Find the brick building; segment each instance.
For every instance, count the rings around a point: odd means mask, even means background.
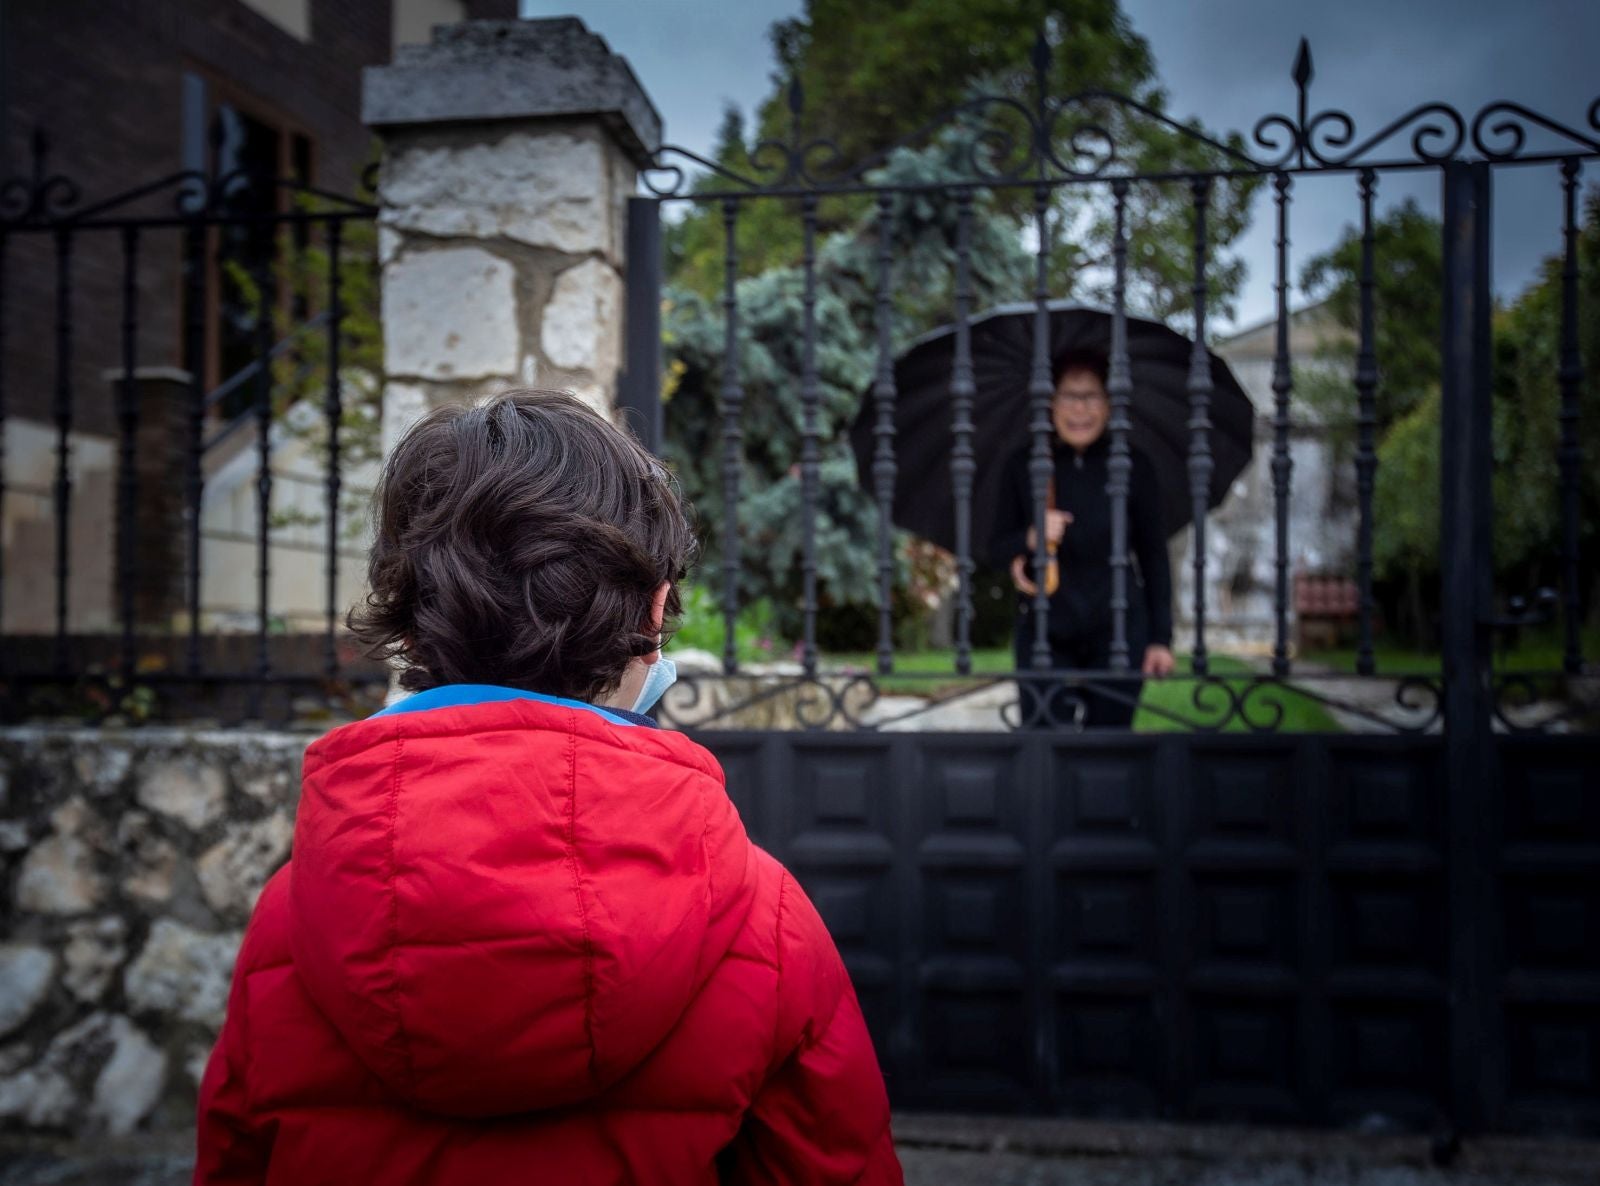
[[[396,45],[426,41],[432,26],[466,19],[515,18],[517,0],[4,0],[0,19],[0,179],[29,178],[36,167],[36,142],[43,137],[46,173],[70,180],[82,209],[187,169],[292,177],[341,194],[358,195],[363,168],[375,156],[372,136],[360,121],[360,69],[389,60]],[[72,234],[69,244],[46,232],[6,235],[0,314],[0,399],[6,421],[5,505],[6,589],[3,626],[9,631],[42,629],[50,617],[50,488],[63,394],[71,407],[73,619],[77,627],[109,622],[108,520],[114,451],[114,387],[123,362],[123,237],[114,229]],[[190,320],[185,314],[183,231],[142,229],[137,240],[137,367],[140,374],[184,367],[193,356]],[[251,268],[273,253],[273,235],[221,227],[211,233],[203,327],[204,382],[211,388],[254,358],[253,332],[223,271],[222,256]],[[168,186],[119,209],[140,216],[175,213],[176,187]],[[57,311],[69,310],[65,333]]]

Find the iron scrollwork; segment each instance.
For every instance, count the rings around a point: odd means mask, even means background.
[[[1438,733],[1443,721],[1443,688],[1437,674],[1413,673],[1374,680],[1342,675],[1278,677],[1269,673],[1183,673],[1166,681],[1186,690],[1158,701],[1141,696],[1138,672],[1024,669],[1014,672],[965,675],[958,673],[903,673],[893,677],[900,691],[889,696],[877,674],[853,668],[807,672],[788,667],[743,669],[733,674],[685,671],[659,707],[659,722],[670,728],[696,730],[794,729],[805,732],[939,730],[1110,732],[1088,720],[1092,704],[1120,705],[1143,714],[1141,727],[1174,728],[1199,734],[1242,733],[1267,736],[1291,730],[1291,703],[1313,704],[1361,732],[1412,735]],[[1528,682],[1507,676],[1508,711],[1514,713],[1523,703],[1514,697]],[[960,725],[952,725],[948,713],[966,701],[972,706]],[[1524,728],[1508,719],[1505,727]]]
[[[49,147],[48,140],[43,131],[36,128],[30,142],[30,167],[27,175],[10,178],[0,184],[0,225],[41,225],[51,223],[66,215],[81,199],[81,192],[77,184],[62,174],[51,173],[48,165]]]
[[[1094,88],[1055,97],[1048,89],[1054,54],[1042,33],[1033,49],[1033,95],[981,94],[945,109],[926,124],[859,162],[845,163],[837,142],[805,133],[804,92],[795,78],[786,93],[789,126],[785,137],[764,139],[750,152],[750,170],[744,173],[674,144],[659,148],[641,179],[656,198],[674,199],[876,190],[870,176],[900,149],[928,143],[944,131],[963,127],[970,133],[965,184],[996,186],[1069,183],[1129,178],[1111,121],[1114,115],[1155,126],[1207,149],[1214,167],[1197,171],[1213,177],[1439,166],[1471,149],[1488,161],[1535,160],[1600,153],[1600,97],[1587,109],[1587,129],[1576,128],[1512,101],[1498,101],[1484,106],[1470,120],[1457,108],[1437,100],[1420,104],[1364,136],[1348,111],[1337,108],[1312,109],[1311,92],[1315,71],[1309,43],[1302,39],[1290,71],[1296,94],[1294,113],[1272,112],[1257,119],[1246,146],[1216,137],[1133,96]],[[1565,147],[1553,152],[1531,150],[1529,132],[1535,130],[1561,138]],[[1408,153],[1384,157],[1381,149],[1400,140]]]
[[[265,177],[244,167],[224,171],[189,168],[173,172],[88,204],[75,180],[50,168],[50,141],[42,129],[36,129],[30,140],[30,158],[26,172],[0,181],[0,230],[16,231],[162,225],[163,216],[148,212],[148,202],[165,194],[169,200],[169,224],[238,219],[237,201],[252,193],[263,195],[282,193],[319,202],[322,207],[314,211],[287,211],[261,214],[264,220],[363,218],[375,217],[378,209],[371,203],[310,184],[304,177]],[[376,164],[363,171],[361,185],[369,198],[375,194]],[[212,160],[218,158],[222,132],[219,124],[211,129]]]

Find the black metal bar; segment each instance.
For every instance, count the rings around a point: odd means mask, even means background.
[[[1444,168],[1444,271],[1441,396],[1441,577],[1448,594],[1442,601],[1445,809],[1447,820],[1451,1002],[1450,1019],[1454,1124],[1464,1133],[1480,1132],[1495,1122],[1494,1085],[1500,1083],[1501,1049],[1497,993],[1489,963],[1489,940],[1499,929],[1495,890],[1493,838],[1498,835],[1496,749],[1491,731],[1490,632],[1486,624],[1492,604],[1491,389],[1490,187],[1488,165],[1453,162]]]
[[[659,455],[663,439],[661,390],[661,326],[662,238],[659,201],[653,198],[629,197],[627,204],[626,241],[628,270],[625,301],[626,363],[619,387],[619,405],[627,421],[647,449]]]
[[[817,224],[817,196],[811,193],[802,202],[803,236],[803,342],[801,395],[803,412],[801,465],[803,552],[803,618],[802,663],[807,676],[815,675],[817,664],[816,642],[817,590],[816,523],[819,470],[818,435],[818,416],[820,396],[816,366],[816,275],[815,244]]]
[[[877,200],[878,234],[876,311],[878,359],[874,393],[876,415],[873,475],[879,512],[878,535],[879,635],[877,653],[877,671],[884,675],[893,670],[893,616],[892,593],[894,573],[893,540],[893,505],[896,470],[894,443],[896,386],[895,382],[892,331],[893,194],[887,191],[880,193]]]
[[[963,675],[971,672],[971,630],[974,611],[972,589],[974,566],[971,544],[972,495],[976,470],[972,416],[975,387],[969,322],[973,300],[970,256],[973,197],[970,190],[962,189],[958,195],[955,353],[950,390],[952,407],[952,448],[951,465],[954,502],[957,569],[956,670]]]
[[[1356,466],[1358,506],[1358,634],[1357,673],[1364,675],[1374,675],[1375,661],[1373,650],[1373,499],[1377,461],[1375,445],[1377,368],[1375,350],[1374,303],[1375,279],[1375,245],[1373,219],[1373,202],[1377,178],[1370,168],[1358,174],[1362,212],[1361,271],[1359,283],[1359,343],[1355,379],[1358,397]]]
[[[118,404],[119,442],[116,517],[117,586],[119,591],[122,638],[121,667],[124,681],[132,679],[136,664],[135,639],[135,598],[138,558],[135,536],[135,512],[137,504],[137,482],[135,455],[139,410],[139,389],[136,377],[137,361],[138,297],[137,282],[139,231],[130,229],[123,231],[122,370]]]
[[[271,670],[269,649],[270,551],[271,506],[273,487],[271,464],[273,415],[272,396],[272,369],[268,357],[273,343],[271,254],[258,260],[253,276],[257,290],[256,331],[257,354],[262,364],[258,369],[254,403],[257,439],[257,585],[258,607],[257,634],[257,675],[265,677]]]
[[[1561,487],[1562,541],[1562,578],[1565,636],[1563,667],[1570,675],[1582,671],[1580,576],[1580,492],[1582,453],[1579,434],[1580,394],[1585,373],[1578,335],[1578,252],[1577,194],[1580,163],[1575,157],[1562,161],[1564,258],[1562,272],[1562,298],[1559,376],[1561,395],[1558,459]]]
[[[1207,259],[1207,214],[1211,184],[1206,178],[1195,178],[1190,184],[1195,213],[1194,234],[1194,338],[1187,386],[1190,403],[1190,442],[1188,469],[1193,513],[1194,639],[1191,662],[1193,672],[1204,675],[1208,670],[1208,655],[1205,638],[1206,594],[1206,520],[1214,462],[1211,454],[1209,406],[1213,388],[1209,354],[1206,347]]]
[[[1290,581],[1289,536],[1289,508],[1293,465],[1289,447],[1290,401],[1293,383],[1289,343],[1288,219],[1292,179],[1285,173],[1278,173],[1274,179],[1277,220],[1276,249],[1276,337],[1272,386],[1274,394],[1273,447],[1271,470],[1273,482],[1275,526],[1275,579],[1274,602],[1276,633],[1273,656],[1273,673],[1281,678],[1290,673],[1288,617]]]
[[[56,450],[56,471],[53,489],[55,520],[55,583],[56,605],[55,662],[58,670],[65,673],[69,665],[67,640],[69,575],[70,521],[72,486],[70,470],[71,448],[70,438],[73,426],[71,291],[71,262],[72,238],[70,230],[61,227],[55,234],[56,279],[55,378],[53,417],[57,433]]]
[[[1049,601],[1045,583],[1049,557],[1046,523],[1050,489],[1054,481],[1051,356],[1048,274],[1049,238],[1048,216],[1051,194],[1048,186],[1040,185],[1034,190],[1034,210],[1037,241],[1035,264],[1035,305],[1032,365],[1029,388],[1031,448],[1029,470],[1034,512],[1033,580],[1037,583],[1033,601],[1032,667],[1048,668],[1053,664],[1048,636]]]
[[[1127,632],[1128,598],[1128,503],[1131,486],[1132,458],[1130,446],[1132,378],[1127,339],[1126,295],[1127,238],[1126,219],[1127,181],[1120,179],[1113,187],[1115,231],[1113,245],[1114,269],[1112,335],[1108,371],[1107,390],[1110,401],[1110,457],[1108,463],[1108,489],[1111,505],[1111,577],[1112,637],[1109,663],[1113,670],[1127,671],[1131,665]]]
[[[6,231],[17,233],[51,233],[65,225],[78,232],[118,232],[131,228],[145,232],[164,229],[181,230],[192,226],[274,228],[318,225],[336,221],[372,221],[379,212],[377,206],[339,211],[290,212],[273,214],[256,214],[236,209],[188,212],[166,215],[99,217],[88,211],[46,216],[32,222],[14,221],[6,224]],[[146,196],[163,188],[170,188],[187,178],[185,173],[140,188],[139,193]],[[123,203],[131,200],[131,195],[124,195],[116,202]]]
[[[741,478],[743,437],[741,419],[743,391],[738,350],[738,314],[737,291],[738,265],[737,226],[739,202],[728,198],[722,205],[725,246],[723,307],[725,319],[725,337],[722,389],[723,440],[722,467],[724,506],[723,530],[723,608],[725,627],[723,666],[726,673],[733,674],[739,669],[736,627],[739,606],[740,544],[738,510]]]
[[[1271,162],[1247,168],[1139,172],[1136,176],[1141,185],[1186,184],[1198,179],[1215,183],[1257,179],[1281,172],[1291,176],[1353,176],[1368,168],[1383,174],[1430,173],[1440,168],[1436,161],[1389,158],[1362,163],[1314,164],[1302,167]],[[882,187],[867,183],[818,186],[791,184],[712,189],[691,193],[660,193],[655,200],[696,203],[717,202],[733,197],[746,201],[757,197],[800,200],[807,194],[843,197],[875,194]],[[980,185],[984,190],[997,193],[1033,189],[1043,184],[1054,190],[1110,186],[1121,174],[1107,171],[1097,174],[1039,178],[1035,176],[978,177],[960,184]],[[1494,162],[1497,169],[1556,165],[1574,155],[1568,150],[1532,154]],[[911,183],[896,181],[893,188],[903,195],[948,192],[951,182]],[[1578,154],[1584,160],[1600,158],[1600,153],[1587,152]]]
[[[185,234],[186,333],[187,341],[186,366],[190,373],[190,407],[185,489],[184,524],[187,548],[186,582],[187,586],[188,632],[187,665],[191,675],[199,675],[201,667],[201,505],[203,494],[203,442],[206,390],[205,303],[207,296],[207,230],[197,222]]]
[[[295,210],[259,213],[203,210],[162,216],[101,217],[100,212],[186,181],[188,173],[177,173],[89,207],[41,220],[14,220],[3,224],[7,233],[50,233],[59,222],[68,221],[79,231],[119,231],[133,226],[143,231],[187,228],[192,226],[311,225],[354,220],[371,221],[380,209],[334,193],[302,187],[304,191],[350,203],[349,209],[308,211]],[[1188,183],[1197,177],[1214,182],[1251,179],[1276,174],[1354,175],[1369,168],[1381,173],[1416,173],[1437,170],[1437,160],[1386,158],[1364,162],[1293,164],[1268,162],[1255,166],[1199,170],[1162,170],[1138,173],[1140,182],[1150,184]],[[737,189],[706,189],[690,193],[660,192],[642,200],[654,202],[675,201],[701,203],[764,197],[801,200],[806,194],[835,196],[874,195],[881,187],[866,182],[852,184],[747,186]],[[1040,178],[1036,175],[980,177],[971,182],[993,192],[1032,189],[1043,184],[1053,189],[1110,186],[1120,174],[1105,172]],[[1569,159],[1596,159],[1600,153],[1559,150],[1524,154],[1494,162],[1496,169],[1558,165]],[[946,192],[952,187],[947,181],[907,184],[897,181],[894,188],[903,195]]]
[[[342,223],[332,222],[327,226],[328,296],[327,367],[325,405],[327,440],[327,521],[325,670],[330,679],[338,675],[340,668],[337,639],[340,606],[338,589],[339,571],[340,502],[342,485],[341,462],[342,393],[340,369],[340,354],[343,311],[341,285]]]
[[[5,366],[7,356],[5,336],[5,316],[6,264],[9,236],[0,230],[0,513],[3,513],[5,494],[5,433],[7,412]],[[5,577],[4,548],[0,546],[0,634],[3,634]],[[3,656],[0,656],[0,671],[6,666]]]

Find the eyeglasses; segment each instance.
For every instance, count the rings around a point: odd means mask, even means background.
[[[1053,396],[1053,403],[1057,405],[1069,405],[1081,409],[1108,404],[1108,396],[1098,393],[1092,394],[1077,392],[1064,394],[1057,394]]]

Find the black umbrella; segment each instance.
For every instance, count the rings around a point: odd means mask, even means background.
[[[895,448],[897,471],[892,517],[897,526],[955,551],[954,502],[950,463],[953,444],[950,390],[956,343],[955,327],[946,325],[914,341],[896,363]],[[972,413],[976,472],[972,502],[972,556],[986,555],[1003,473],[1018,452],[1028,447],[1035,305],[1022,303],[997,307],[969,321],[975,392]],[[1164,515],[1169,535],[1189,524],[1193,510],[1187,470],[1190,409],[1188,386],[1193,341],[1161,323],[1129,316],[1126,321],[1132,380],[1130,444],[1150,460],[1161,478]],[[1228,367],[1211,353],[1210,443],[1213,465],[1208,504],[1216,508],[1251,458],[1253,405]],[[1063,302],[1050,302],[1051,358],[1067,350],[1095,351],[1109,358],[1113,317],[1108,312]],[[869,387],[850,435],[862,488],[872,494],[877,409],[873,391]]]

